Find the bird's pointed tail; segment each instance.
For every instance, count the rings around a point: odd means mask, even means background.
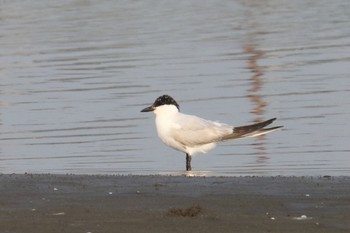
[[[255,137],[257,136],[266,134],[277,130],[283,127],[284,126],[279,126],[268,128],[263,128],[268,125],[270,125],[274,120],[275,122],[276,118],[273,118],[262,122],[250,125],[242,126],[233,128],[233,133],[230,134],[223,137],[222,140],[230,140],[242,138],[251,137]]]

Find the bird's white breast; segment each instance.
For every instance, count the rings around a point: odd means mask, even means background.
[[[178,113],[177,109],[175,110],[172,108],[176,106],[169,106],[165,105],[165,106],[158,107],[157,111],[156,109],[155,111],[156,117],[155,122],[156,120],[156,124],[157,132],[159,137],[164,143],[173,148],[181,151],[186,152],[186,147],[174,139],[172,135],[172,131],[179,128],[180,127],[176,122],[176,118]]]

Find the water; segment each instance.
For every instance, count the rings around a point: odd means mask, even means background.
[[[0,1],[0,173],[46,173],[107,174],[184,174],[185,156],[161,144],[155,132],[153,114],[140,113],[141,109],[149,105],[161,94],[171,94],[179,103],[183,112],[199,115],[205,118],[240,125],[271,117],[278,117],[277,123],[285,126],[283,131],[273,133],[261,138],[227,142],[221,144],[207,154],[195,156],[193,160],[194,175],[350,175],[350,97],[349,63],[350,59],[350,5],[348,0],[324,1],[254,1],[250,0],[222,1],[40,1]]]

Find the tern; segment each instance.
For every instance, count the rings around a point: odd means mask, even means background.
[[[269,128],[265,128],[266,126],[271,124],[277,118],[273,118],[259,123],[236,127],[226,124],[214,121],[207,120],[196,116],[181,113],[179,105],[170,95],[163,95],[158,97],[152,105],[141,110],[141,112],[153,112],[156,116],[155,121],[158,135],[165,144],[173,148],[186,154],[186,170],[191,172],[191,156],[197,153],[205,153],[214,148],[218,142],[238,139],[250,137],[254,137],[276,131],[284,126],[278,126]]]

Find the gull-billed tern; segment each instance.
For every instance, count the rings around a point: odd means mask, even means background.
[[[274,118],[258,123],[250,125],[235,127],[225,124],[200,118],[196,116],[184,114],[179,111],[179,105],[170,95],[162,95],[156,99],[154,103],[150,106],[140,111],[143,112],[148,112],[152,111],[155,113],[156,117],[155,121],[158,135],[165,144],[175,149],[186,153],[186,170],[191,172],[191,156],[196,153],[205,153],[214,148],[217,142],[237,139],[249,137],[254,137],[272,132],[283,127],[284,126],[279,126],[268,128],[263,128],[271,123],[277,118]]]

